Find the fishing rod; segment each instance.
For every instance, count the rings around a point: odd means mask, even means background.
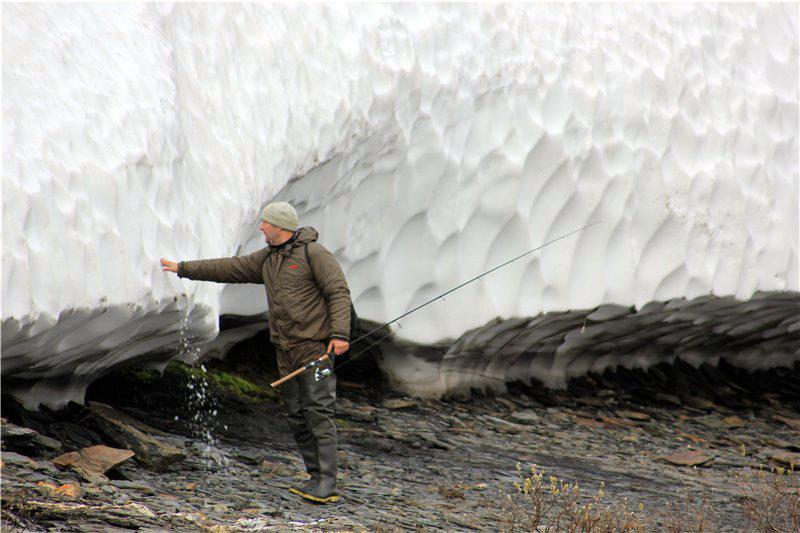
[[[569,236],[587,229],[603,221],[599,220],[560,236],[537,247],[521,254],[481,274],[470,279],[389,321],[350,342],[351,346],[426,306],[471,283],[521,258]],[[333,352],[327,352],[314,360],[271,384],[274,388],[304,372],[312,368],[316,368],[315,377],[318,381],[330,375],[332,370],[320,366],[327,360],[333,361]],[[391,335],[391,330],[389,332],[366,348],[350,358],[338,368],[340,368],[351,362],[378,343]]]

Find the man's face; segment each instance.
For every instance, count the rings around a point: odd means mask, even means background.
[[[271,245],[277,244],[280,236],[280,228],[262,220],[259,227],[265,237],[265,241]]]

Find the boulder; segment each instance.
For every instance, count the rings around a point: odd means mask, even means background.
[[[71,468],[87,481],[91,483],[103,483],[108,481],[104,474],[110,469],[124,462],[134,456],[134,451],[118,449],[102,445],[96,445],[76,451],[66,453],[56,458],[52,462],[58,466]]]
[[[37,469],[37,463],[33,460],[26,456],[15,452],[4,451],[2,454],[2,461],[4,465],[12,465],[24,467],[33,470]]]
[[[691,450],[662,457],[663,460],[671,464],[681,466],[699,466],[708,463],[714,459],[714,455],[700,450]]]
[[[163,471],[171,465],[185,458],[186,454],[174,445],[157,440],[152,434],[163,433],[131,417],[114,409],[107,405],[95,402],[89,402],[88,407],[93,416],[93,421],[98,431],[99,431],[116,445],[134,451],[136,460],[149,469],[156,471]]]
[[[510,418],[517,422],[530,425],[538,423],[541,420],[538,414],[532,410],[521,410],[510,413]]]
[[[769,458],[775,463],[784,467],[797,469],[800,465],[800,453],[781,451],[774,451],[769,454]]]
[[[4,419],[0,419],[0,440],[3,450],[13,450],[34,453],[38,451],[57,451],[61,449],[62,445],[59,441],[45,436],[32,429],[18,426]]]
[[[780,414],[774,414],[772,418],[775,420],[784,424],[796,431],[800,431],[800,419],[789,416],[784,416]]]

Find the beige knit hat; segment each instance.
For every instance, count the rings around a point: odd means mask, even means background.
[[[299,225],[299,221],[297,213],[293,206],[286,202],[276,202],[268,204],[264,207],[261,213],[261,219],[275,226],[291,231],[296,231]]]

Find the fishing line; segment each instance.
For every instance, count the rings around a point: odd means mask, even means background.
[[[445,300],[445,296],[463,287],[472,282],[477,280],[521,258],[569,236],[589,228],[602,222],[602,219],[562,235],[535,248],[525,252],[481,274],[470,279],[418,306],[390,321],[378,327],[359,337],[350,343],[351,346],[399,320],[440,299]],[[371,348],[385,339],[392,334],[391,330],[387,334],[382,337],[363,350],[352,356],[338,366],[337,370],[341,369]]]

